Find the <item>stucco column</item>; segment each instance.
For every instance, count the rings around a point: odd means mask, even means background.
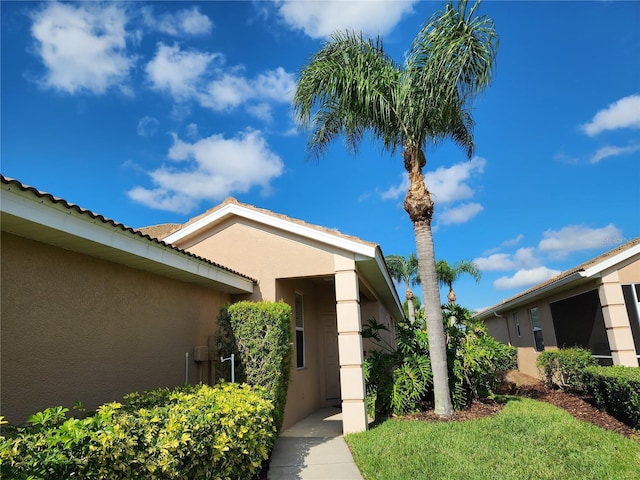
[[[366,430],[368,425],[365,398],[365,386],[364,375],[362,366],[364,358],[361,331],[361,322],[358,277],[355,267],[355,260],[352,258],[335,255],[335,282],[338,340],[343,423],[343,433],[352,433]]]
[[[621,365],[638,367],[638,360],[636,354],[630,322],[625,305],[624,298],[617,271],[603,276],[598,291],[603,313],[606,330],[611,351],[614,365]]]

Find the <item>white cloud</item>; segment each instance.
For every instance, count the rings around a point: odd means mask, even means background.
[[[595,154],[590,158],[590,163],[594,164],[606,158],[634,153],[640,150],[640,145],[631,145],[626,147],[608,146],[603,147],[597,150]]]
[[[406,193],[410,184],[409,178],[407,172],[403,172],[402,177],[400,184],[391,187],[387,190],[381,193],[381,199],[386,200],[393,200],[398,198]]]
[[[155,16],[151,7],[144,7],[142,10],[143,20],[148,27],[173,36],[186,35],[202,35],[210,32],[213,25],[210,19],[199,11],[198,7],[195,6],[190,9],[185,9],[178,11],[174,14],[165,13],[161,15]]]
[[[563,258],[570,253],[576,251],[595,249],[601,248],[605,246],[612,246],[621,242],[623,238],[622,233],[615,225],[610,224],[601,228],[590,228],[583,225],[570,225],[556,231],[552,230],[548,230],[543,233],[543,240],[540,241],[538,247],[541,252],[545,252],[554,258]]]
[[[640,94],[635,94],[623,98],[611,104],[606,109],[598,111],[589,123],[582,125],[582,130],[591,137],[607,130],[613,130],[623,128],[640,128]]]
[[[518,249],[514,254],[498,253],[492,254],[488,256],[475,258],[473,261],[481,271],[500,271],[515,270],[525,268],[531,268],[539,266],[539,261],[535,255],[535,249],[532,247]]]
[[[467,182],[472,175],[482,173],[486,164],[486,160],[480,157],[474,157],[471,161],[459,163],[449,167],[440,167],[434,171],[430,171],[425,174],[425,183],[432,196],[435,204],[451,203],[468,199],[474,196],[474,192]],[[381,193],[381,199],[396,199],[405,194],[409,186],[409,180],[407,172],[403,172],[402,179],[399,185],[393,186]]]
[[[326,38],[337,30],[343,30],[348,29],[368,35],[384,35],[390,32],[404,16],[412,12],[416,0],[406,1],[376,1],[364,0],[322,2],[316,1],[282,0],[277,6],[281,18],[291,27],[302,31],[313,39]]]
[[[465,223],[482,211],[483,207],[477,203],[465,203],[445,210],[438,215],[438,221],[444,225]]]
[[[155,118],[150,116],[146,116],[139,119],[137,126],[137,135],[145,137],[150,137],[156,134],[159,125],[159,121]]]
[[[117,86],[125,93],[131,92],[126,84],[135,60],[128,56],[126,50],[127,33],[125,28],[127,17],[124,8],[117,4],[95,4],[91,3],[75,4],[48,3],[45,8],[33,15],[32,35],[36,41],[36,51],[41,58],[47,70],[42,83],[47,87],[61,90],[72,94],[78,91],[87,91],[97,94],[101,94],[111,87]]]
[[[203,200],[218,201],[231,194],[246,192],[257,185],[264,193],[269,191],[271,181],[281,175],[284,169],[284,165],[280,157],[271,151],[260,131],[248,130],[231,138],[215,135],[189,143],[180,139],[174,135],[174,144],[168,152],[168,159],[175,163],[171,166],[164,166],[149,173],[154,185],[152,190],[137,186],[128,193],[131,198],[152,208],[187,213]]]
[[[154,58],[146,65],[146,71],[154,89],[168,92],[177,100],[187,100],[197,95],[198,88],[211,62],[220,56],[219,54],[212,54],[194,51],[182,51],[178,45],[168,46],[159,42]]]
[[[432,195],[435,203],[447,203],[459,201],[471,198],[474,194],[473,189],[468,185],[467,181],[475,174],[482,174],[487,161],[480,157],[474,157],[471,161],[456,164],[450,167],[440,167],[434,171],[430,171],[425,174],[425,183]]]
[[[244,76],[225,74],[220,78],[209,83],[205,91],[198,97],[201,105],[217,111],[228,110],[253,101],[257,101],[259,105],[249,105],[248,111],[265,120],[270,118],[270,110],[265,109],[266,101],[277,103],[285,103],[291,101],[295,88],[295,79],[293,74],[286,72],[283,68],[279,68],[260,74],[254,79],[248,79]]]
[[[527,287],[544,281],[561,273],[562,271],[550,269],[544,266],[535,268],[519,270],[513,276],[509,277],[504,276],[499,278],[494,281],[494,287],[501,290],[508,289],[513,289]]]

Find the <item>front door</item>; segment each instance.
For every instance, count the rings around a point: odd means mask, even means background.
[[[325,400],[340,400],[340,370],[338,346],[337,320],[335,315],[323,315],[322,319],[323,331],[323,348],[325,367]]]

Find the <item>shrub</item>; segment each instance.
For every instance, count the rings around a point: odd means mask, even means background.
[[[599,407],[620,418],[636,428],[640,428],[640,368],[635,367],[615,366],[604,367],[598,366],[591,366],[584,370],[583,378],[587,393],[593,397]]]
[[[537,366],[544,378],[547,385],[551,387],[555,385],[563,389],[584,390],[583,375],[584,369],[590,366],[597,365],[597,361],[593,357],[590,351],[582,348],[571,348],[545,351],[540,354],[537,360]]]
[[[455,304],[443,305],[443,317],[446,323],[445,329],[447,336],[447,346],[450,386],[454,408],[460,410],[475,400],[491,395],[502,379],[502,372],[516,367],[516,349],[500,342],[488,334],[486,326],[483,322],[472,317],[471,313],[465,308]]]
[[[243,301],[228,306],[229,323],[235,340],[240,362],[244,367],[244,380],[251,385],[260,385],[266,389],[267,396],[274,404],[274,419],[275,427],[279,430],[283,422],[291,365],[291,307],[283,302],[255,302]]]
[[[418,410],[421,402],[432,390],[432,375],[426,334],[417,323],[399,323],[396,330],[398,347],[396,351],[385,343],[379,332],[388,328],[374,319],[369,319],[362,333],[363,337],[372,339],[379,349],[368,352],[364,364],[364,370],[366,385],[366,397],[368,414],[372,417],[385,417],[389,415],[402,415]]]
[[[399,323],[397,331],[397,351],[393,350],[382,344],[379,330],[387,329],[373,318],[363,330],[363,337],[373,339],[381,350],[368,352],[365,364],[365,378],[367,385],[367,407],[369,415],[400,415],[419,410],[425,401],[430,401],[433,389],[427,334],[419,322],[413,324]],[[450,385],[454,408],[460,410],[478,398],[490,395],[500,382],[502,372],[516,367],[516,349],[499,342],[488,334],[485,324],[472,317],[469,311],[457,305],[443,305],[443,315],[446,320],[447,347]]]
[[[26,425],[18,427],[9,438],[0,437],[0,471],[2,478],[21,479],[51,479],[74,478],[97,479],[161,479],[178,478],[201,479],[247,479],[258,473],[276,436],[272,420],[273,404],[264,397],[264,389],[245,385],[223,384],[215,387],[203,386],[194,387],[189,391],[179,389],[173,392],[149,392],[136,398],[150,407],[135,409],[132,403],[128,405],[113,403],[102,405],[94,415],[80,420],[66,417],[67,409],[60,407],[48,409],[32,416]],[[152,402],[159,397],[166,401],[153,407]]]

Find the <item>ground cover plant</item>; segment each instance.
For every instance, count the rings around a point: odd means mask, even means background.
[[[356,462],[365,479],[470,479],[520,479],[524,478],[547,479],[599,479],[626,480],[636,479],[640,468],[640,442],[578,420],[562,409],[548,403],[527,398],[512,398],[495,415],[468,421],[425,421],[421,419],[391,419],[366,432],[347,435],[345,438],[352,451]]]

